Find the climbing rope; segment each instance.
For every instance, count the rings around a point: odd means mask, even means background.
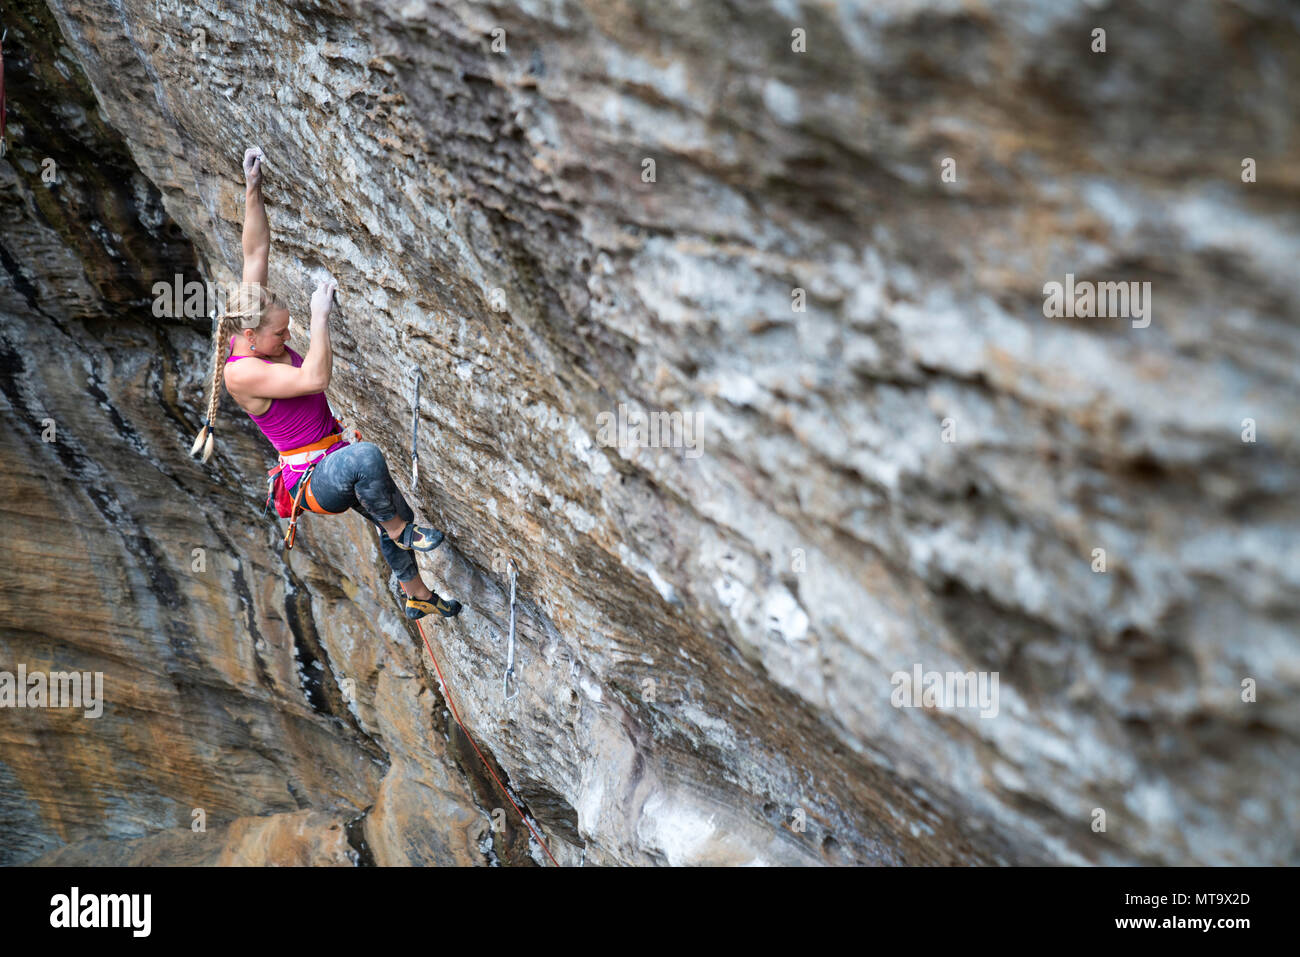
[[[450,694],[448,685],[439,667],[431,646],[422,626],[422,622],[417,619],[416,623],[422,638],[433,662],[441,684],[444,695],[458,724],[491,775],[553,864],[558,865],[545,843],[529,822],[526,816],[515,802],[490,765],[461,720]]]
[[[545,843],[516,803],[498,777],[461,720],[421,622],[417,619],[416,623],[442,685],[444,695],[458,724],[491,775],[552,863],[559,866]],[[422,371],[417,369],[414,385],[412,405],[412,437],[411,442],[412,490],[418,491],[418,440],[420,387],[422,379]],[[503,694],[514,671],[515,606],[517,568],[512,559],[509,564],[511,589],[510,595],[509,644],[507,669],[503,678]],[[517,685],[514,695],[505,694],[507,702],[518,695]]]

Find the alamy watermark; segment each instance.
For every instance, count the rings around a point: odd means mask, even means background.
[[[103,712],[103,672],[54,671],[48,674],[38,671],[28,672],[25,665],[18,665],[17,674],[0,670],[0,708],[83,708],[85,718],[99,718]]]
[[[159,280],[151,287],[153,315],[158,318],[203,318],[225,313],[227,304],[235,299],[244,283],[237,281],[222,283],[193,279],[186,281],[183,274],[175,274],[171,280]]]
[[[596,441],[599,446],[625,448],[683,448],[685,458],[696,458],[702,455],[697,413],[689,411],[662,411],[646,413],[620,402],[617,412],[603,411],[596,416],[597,430]]]
[[[56,894],[51,899],[50,927],[55,928],[128,928],[136,938],[148,937],[151,932],[151,894],[106,894],[82,893],[79,887],[73,886],[68,894]]]
[[[1090,281],[1076,281],[1073,273],[1067,273],[1064,283],[1049,281],[1043,287],[1044,300],[1043,315],[1048,318],[1132,318],[1132,328],[1146,328],[1150,324],[1152,307],[1151,282],[1128,281],[1095,283]]]
[[[891,703],[895,708],[918,707],[944,709],[979,707],[981,718],[995,718],[999,710],[998,699],[999,672],[952,672],[924,671],[921,663],[914,663],[911,672],[897,671],[891,675]]]

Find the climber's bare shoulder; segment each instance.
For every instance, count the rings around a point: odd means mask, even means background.
[[[265,360],[251,356],[242,361],[227,364],[224,377],[227,389],[239,405],[250,414],[257,415],[265,413],[273,399],[295,397],[324,391],[328,383],[316,381],[300,367],[294,367],[288,353],[273,360]]]
[[[254,391],[256,388],[255,377],[247,374],[246,366],[261,365],[263,363],[246,359],[240,362],[228,363],[224,371],[224,382],[230,395],[243,410],[252,415],[260,415],[268,411],[271,404],[271,398],[256,395]]]

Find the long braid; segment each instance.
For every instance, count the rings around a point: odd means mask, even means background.
[[[213,453],[215,420],[220,404],[220,389],[223,370],[230,351],[229,339],[233,333],[231,316],[222,315],[217,318],[215,327],[208,401],[205,418],[190,452],[191,456],[198,455],[202,449],[202,461],[206,463]]]
[[[224,368],[230,352],[230,339],[241,328],[260,328],[269,309],[281,306],[279,298],[258,283],[244,283],[240,286],[231,310],[216,317],[208,400],[205,419],[190,452],[191,456],[198,455],[202,449],[202,461],[206,463],[213,453],[215,420],[219,407]]]

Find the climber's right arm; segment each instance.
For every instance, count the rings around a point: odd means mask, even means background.
[[[328,323],[330,311],[337,284],[331,280],[319,284],[311,300],[311,344],[301,366],[297,368],[285,363],[243,361],[229,365],[226,375],[227,387],[237,395],[267,399],[286,398],[324,392],[328,387],[332,373],[332,351]]]
[[[328,384],[328,377],[321,376],[319,372],[308,369],[307,360],[304,359],[303,367],[295,368],[286,364],[265,362],[245,361],[231,364],[226,376],[227,387],[238,397],[248,397],[270,399],[287,398],[323,392]]]
[[[321,382],[320,391],[324,391],[330,380],[332,373],[332,351],[328,321],[338,283],[331,279],[320,283],[311,298],[311,338],[309,350],[303,361],[300,371],[306,373],[315,382]]]

